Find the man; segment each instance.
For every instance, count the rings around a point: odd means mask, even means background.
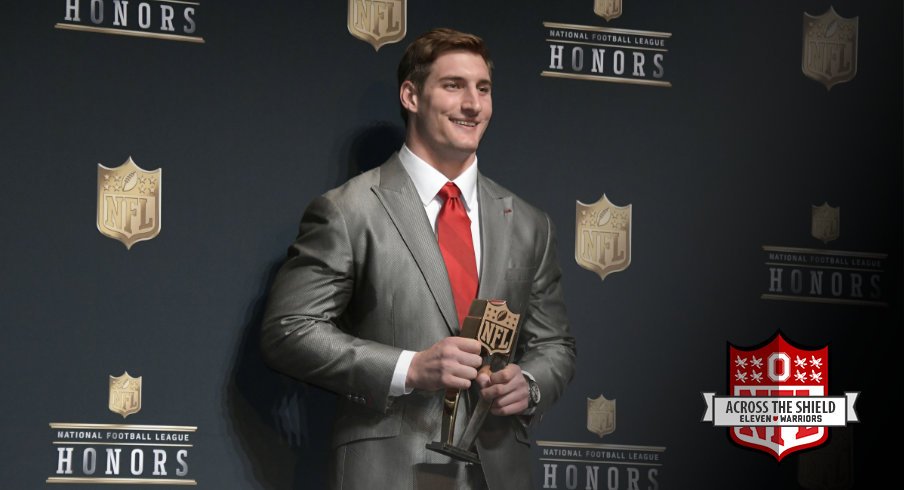
[[[573,375],[575,350],[566,320],[553,228],[547,216],[478,172],[476,150],[492,115],[491,63],[481,38],[448,29],[436,29],[421,36],[408,47],[399,66],[399,94],[406,125],[406,143],[388,161],[312,201],[301,220],[299,234],[274,282],[263,324],[262,349],[272,368],[340,395],[333,435],[330,484],[335,488],[449,488],[530,489],[529,425],[536,422],[559,396]],[[470,304],[474,298],[507,300],[510,310],[523,316],[514,361],[496,373],[477,372],[482,362],[479,341],[456,336]],[[440,439],[444,392],[473,388],[493,406],[475,443],[482,465],[463,464],[424,446]]]

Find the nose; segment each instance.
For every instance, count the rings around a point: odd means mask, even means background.
[[[476,86],[472,86],[464,91],[462,101],[462,111],[467,115],[476,115],[480,113],[482,109],[482,103],[481,98],[482,94]]]

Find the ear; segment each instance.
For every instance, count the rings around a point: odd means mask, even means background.
[[[401,104],[407,111],[415,113],[417,112],[418,104],[418,96],[416,86],[409,80],[405,80],[400,87],[400,93],[399,95]]]

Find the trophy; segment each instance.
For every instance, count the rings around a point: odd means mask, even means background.
[[[504,300],[485,300],[477,299],[472,302],[468,315],[464,320],[461,331],[461,337],[474,338],[480,341],[483,364],[479,370],[496,372],[502,369],[511,361],[517,341],[520,316],[510,311]],[[489,411],[491,403],[481,397],[468,419],[463,433],[457,437],[455,433],[455,424],[460,407],[461,390],[448,389],[444,397],[441,434],[443,440],[427,443],[427,448],[458,460],[480,465],[478,454],[472,450],[479,431]]]

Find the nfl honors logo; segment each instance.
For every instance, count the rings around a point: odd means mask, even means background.
[[[129,249],[137,242],[150,240],[160,233],[162,170],[146,171],[142,169],[130,158],[117,168],[108,168],[98,163],[97,184],[97,228],[103,235],[121,242]]]
[[[383,45],[397,42],[405,37],[407,30],[407,0],[348,0],[348,12],[347,27],[351,35],[358,39],[370,43],[377,52]]]

